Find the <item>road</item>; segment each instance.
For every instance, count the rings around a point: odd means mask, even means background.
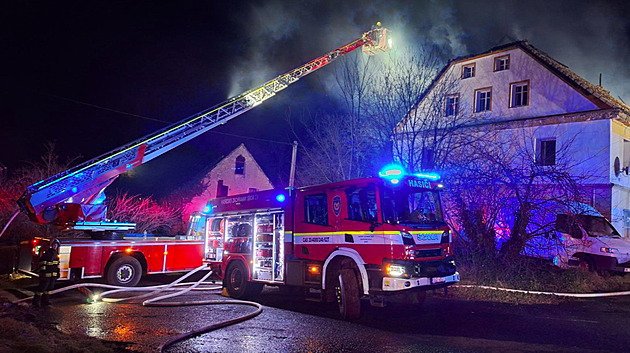
[[[254,319],[212,332],[169,347],[168,352],[611,352],[627,352],[630,348],[630,297],[575,300],[553,305],[519,305],[466,300],[438,295],[429,296],[421,309],[411,310],[402,307],[386,308],[374,308],[364,305],[362,318],[357,322],[345,322],[337,319],[333,307],[281,294],[276,288],[267,288],[258,301],[265,306],[263,313]],[[85,297],[75,289],[55,296],[53,308],[41,309],[43,315],[62,331],[81,333],[107,340],[128,342],[131,350],[141,352],[152,352],[171,336],[253,311],[253,307],[233,305],[151,308],[132,303],[119,304],[103,303],[85,304]],[[198,293],[184,297],[185,300],[226,299],[217,294]],[[151,278],[143,284],[155,284],[155,278]]]

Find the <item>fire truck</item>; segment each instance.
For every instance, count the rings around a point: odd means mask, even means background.
[[[440,191],[443,186],[437,174],[406,174],[399,168],[389,168],[380,173],[379,177],[359,179],[293,189],[278,189],[219,198],[209,201],[203,214],[194,215],[189,234],[204,232],[204,259],[223,280],[223,284],[231,297],[246,298],[258,295],[265,285],[301,288],[308,295],[323,302],[337,302],[341,316],[346,319],[356,319],[360,314],[360,301],[362,297],[369,298],[371,305],[383,306],[390,302],[397,302],[421,304],[428,289],[445,287],[460,281],[452,255],[452,240],[450,231],[443,218]]]
[[[60,238],[59,259],[59,280],[72,280],[95,278],[105,278],[108,284],[123,286],[134,286],[140,281],[142,274],[153,274],[185,271],[194,269],[200,266],[202,257],[203,245],[201,238],[179,236],[171,237],[137,234],[126,234],[123,239],[111,240],[82,239]],[[37,263],[44,250],[48,248],[50,239],[37,237],[32,242],[33,263]]]
[[[202,134],[254,108],[303,77],[327,65],[337,59],[359,48],[369,56],[390,50],[391,44],[387,29],[377,25],[355,40],[273,79],[256,88],[243,93],[209,109],[193,115],[161,130],[113,150],[100,156],[29,186],[17,202],[20,208],[35,223],[55,225],[63,230],[81,230],[90,234],[92,239],[84,241],[72,240],[62,240],[62,257],[67,257],[66,269],[64,279],[106,276],[111,283],[126,285],[136,284],[142,273],[166,272],[170,270],[194,268],[183,260],[187,265],[170,265],[174,259],[186,259],[201,265],[202,261],[202,242],[191,239],[151,239],[125,237],[126,233],[135,229],[135,224],[118,222],[107,219],[107,204],[105,200],[105,190],[120,175],[165,153]],[[47,243],[41,238],[33,249],[36,262],[39,249]],[[197,245],[198,251],[181,250]]]

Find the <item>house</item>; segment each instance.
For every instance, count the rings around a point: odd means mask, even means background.
[[[522,132],[531,136],[530,144],[536,163],[543,166],[555,164],[557,155],[562,148],[576,161],[570,173],[585,176],[585,185],[590,195],[590,204],[611,220],[620,233],[630,236],[630,178],[628,171],[630,164],[630,107],[612,96],[602,87],[591,84],[571,71],[568,67],[560,63],[525,41],[519,41],[493,48],[481,54],[454,59],[443,68],[412,110],[414,114],[424,115],[436,113],[443,122],[457,122],[463,130],[478,131],[482,129],[499,131],[503,134]],[[397,127],[399,132],[408,124],[411,116],[406,116]]]
[[[192,198],[184,207],[182,218],[187,221],[192,213],[203,211],[208,200],[219,197],[247,193],[263,190],[272,189],[274,186],[243,143],[222,159],[203,177],[202,182],[204,189],[202,193]]]

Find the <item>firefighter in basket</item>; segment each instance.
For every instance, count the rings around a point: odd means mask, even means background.
[[[60,241],[57,239],[53,239],[48,250],[45,251],[38,264],[39,280],[39,284],[37,289],[33,298],[33,306],[50,305],[50,291],[53,290],[56,280],[59,276],[59,255]]]

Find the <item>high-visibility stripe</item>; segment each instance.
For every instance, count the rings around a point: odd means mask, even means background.
[[[330,235],[342,235],[349,234],[353,235],[372,234],[396,235],[400,234],[400,231],[371,232],[367,231],[341,231],[337,232],[325,232],[303,233],[294,233],[294,236],[307,236]],[[444,231],[411,231],[407,233],[414,234],[442,234]]]

